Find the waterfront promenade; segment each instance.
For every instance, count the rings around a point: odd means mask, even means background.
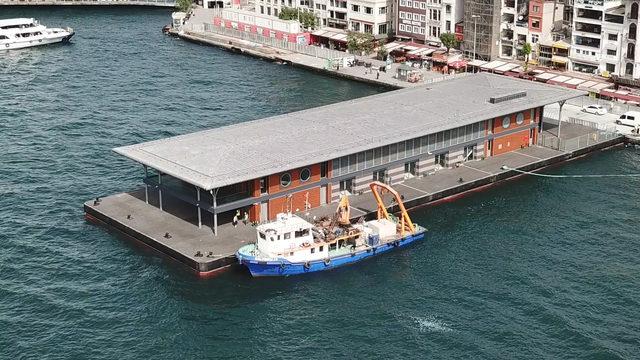
[[[354,57],[354,54],[311,46],[306,46],[311,49],[317,48],[317,52],[311,55],[295,50],[295,44],[279,44],[277,40],[243,33],[235,30],[219,28],[212,25],[212,21],[215,11],[211,9],[197,8],[183,27],[183,31],[175,32],[176,35],[186,40],[216,47],[280,63],[284,63],[329,75],[397,89],[401,88],[418,86],[428,83],[440,81],[452,77],[465,75],[446,75],[425,69],[414,69],[420,73],[423,80],[418,82],[410,82],[399,80],[395,76],[398,68],[402,64],[395,63],[391,64],[391,68],[385,72],[376,70],[385,65],[385,62],[366,56],[357,56],[357,58],[370,63],[371,67],[358,66],[348,67],[343,66],[335,67],[331,66],[331,60]]]

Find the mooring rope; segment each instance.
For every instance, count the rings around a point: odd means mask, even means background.
[[[502,169],[505,170],[509,170],[524,174],[541,177],[554,178],[596,178],[619,177],[640,177],[640,174],[596,174],[574,175],[562,175],[546,174],[542,174],[511,168],[503,164]]]

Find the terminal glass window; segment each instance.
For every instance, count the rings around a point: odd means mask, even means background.
[[[311,173],[309,168],[305,168],[301,170],[300,175],[300,180],[303,182],[305,182],[309,180],[311,176]]]
[[[285,173],[281,175],[280,179],[280,183],[281,187],[288,187],[291,183],[291,176],[289,173]]]
[[[509,128],[510,124],[510,118],[511,117],[507,116],[505,118],[504,116],[502,123],[502,127],[505,129]]]
[[[384,183],[386,183],[386,179],[385,181],[386,175],[386,169],[380,169],[382,170],[374,171],[373,174],[373,181],[378,181]]]

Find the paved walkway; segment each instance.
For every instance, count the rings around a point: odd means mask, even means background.
[[[426,82],[443,80],[450,76],[424,69],[415,69],[422,74],[423,81],[412,83],[399,80],[394,77],[400,64],[396,63],[391,64],[391,69],[385,72],[376,70],[386,64],[382,61],[365,56],[357,56],[357,58],[372,64],[371,69],[363,66],[341,67],[337,70],[327,68],[327,60],[305,54],[290,51],[216,33],[190,30],[178,36],[192,40],[200,40],[211,45],[228,49],[239,48],[251,55],[265,58],[271,60],[288,62],[295,66],[301,66],[332,75],[370,83],[399,88],[420,86]],[[187,22],[186,28],[205,23],[212,23],[214,12],[209,9],[197,8]],[[344,57],[354,56],[345,52]]]

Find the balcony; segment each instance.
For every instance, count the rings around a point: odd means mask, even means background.
[[[515,16],[514,14],[504,13],[501,18],[502,22],[505,23],[513,24],[515,20]]]
[[[598,49],[600,48],[600,39],[590,38],[591,37],[576,36],[574,42],[575,45],[583,46]]]
[[[602,11],[598,11],[589,9],[579,9],[577,12],[577,18],[587,19],[592,20],[601,21],[602,19]]]

